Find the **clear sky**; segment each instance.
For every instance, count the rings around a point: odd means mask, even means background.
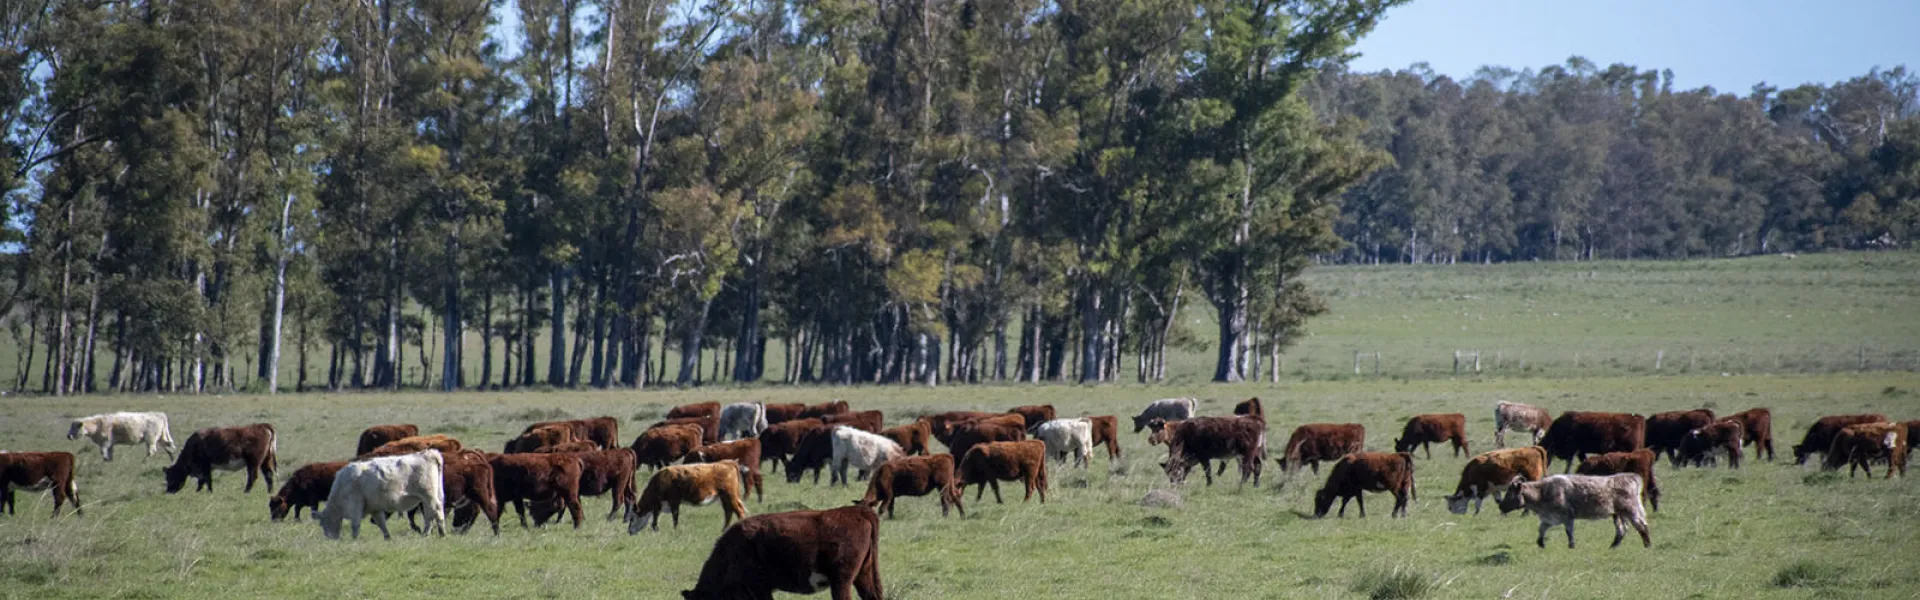
[[[1643,69],[1672,69],[1678,88],[1710,86],[1721,92],[1744,93],[1761,81],[1783,88],[1809,82],[1830,83],[1861,75],[1874,67],[1920,69],[1920,0],[1415,0],[1388,12],[1383,22],[1354,48],[1363,55],[1350,65],[1356,71],[1399,69],[1424,60],[1438,73],[1463,79],[1485,64],[1521,69],[1560,64],[1576,54],[1603,67],[1619,62]]]

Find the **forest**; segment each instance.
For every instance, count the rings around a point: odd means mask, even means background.
[[[1920,221],[1920,80],[1898,65],[1841,82],[1730,92],[1674,89],[1672,73],[1574,59],[1536,69],[1489,67],[1458,81],[1418,65],[1396,72],[1350,72],[1353,46],[1401,0],[876,0],[26,0],[0,4],[0,269],[0,312],[17,355],[7,387],[41,392],[608,387],[736,382],[903,383],[1161,381],[1170,349],[1215,353],[1214,381],[1244,381],[1274,363],[1327,303],[1298,277],[1312,265],[1692,258],[1906,246]],[[1217,331],[1191,331],[1175,315],[1205,309]]]

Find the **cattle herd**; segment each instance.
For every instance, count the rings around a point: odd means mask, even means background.
[[[511,504],[523,528],[568,516],[576,529],[583,525],[582,497],[608,496],[607,520],[623,517],[631,534],[658,529],[663,512],[678,526],[681,507],[719,503],[726,527],[686,598],[764,597],[774,591],[879,599],[877,509],[892,519],[897,498],[936,495],[943,513],[965,513],[963,489],[972,484],[978,502],[988,488],[1001,503],[1000,482],[1019,482],[1026,500],[1047,498],[1049,461],[1087,468],[1098,445],[1112,461],[1120,457],[1116,416],[1060,418],[1052,405],[1020,406],[1004,412],[946,411],[887,428],[881,410],[854,411],[844,400],[821,404],[701,403],[676,407],[623,448],[614,417],[531,423],[498,454],[473,449],[446,435],[425,435],[413,424],[371,425],[359,436],[352,460],[313,463],[297,468],[269,500],[269,517],[276,522],[308,511],[328,538],[338,538],[344,521],[357,538],[362,519],[371,520],[388,538],[387,518],[401,514],[419,532],[467,531],[483,516],[497,535],[503,507]],[[1630,527],[1651,546],[1642,499],[1659,511],[1660,489],[1653,471],[1663,455],[1672,467],[1741,466],[1745,446],[1772,462],[1774,457],[1770,410],[1760,407],[1719,418],[1707,408],[1651,415],[1569,411],[1554,418],[1538,407],[1500,401],[1494,408],[1496,450],[1472,454],[1462,414],[1431,414],[1409,417],[1391,452],[1365,452],[1366,430],[1361,424],[1319,423],[1296,426],[1276,456],[1268,455],[1266,415],[1258,397],[1236,405],[1231,416],[1199,417],[1195,398],[1156,400],[1133,418],[1134,431],[1168,450],[1162,466],[1171,484],[1180,485],[1197,465],[1208,484],[1232,462],[1238,464],[1241,484],[1259,485],[1264,462],[1272,457],[1286,477],[1331,462],[1326,482],[1312,497],[1316,518],[1354,501],[1364,518],[1366,492],[1386,492],[1394,498],[1392,517],[1406,516],[1416,495],[1414,451],[1449,443],[1455,456],[1470,456],[1446,505],[1451,513],[1476,512],[1491,495],[1502,513],[1526,510],[1539,517],[1538,545],[1544,548],[1549,528],[1562,525],[1572,548],[1574,520],[1611,519],[1620,545]],[[120,412],[75,419],[67,439],[87,438],[111,462],[116,444],[145,445],[148,457],[164,450],[174,462],[163,470],[165,492],[178,493],[191,476],[197,490],[213,491],[213,470],[246,471],[248,493],[261,476],[271,490],[277,470],[277,430],[267,423],[199,429],[176,448],[163,412]],[[1905,473],[1909,434],[1920,421],[1894,422],[1879,414],[1823,416],[1791,450],[1797,465],[1824,453],[1823,468]],[[72,452],[0,452],[0,512],[13,513],[15,489],[51,492],[56,517],[67,504],[82,514]],[[829,486],[867,480],[866,494],[845,508],[748,516],[747,498],[764,499],[762,464],[782,470],[790,484],[829,471]],[[1506,448],[1508,430],[1531,433],[1531,445]],[[1554,459],[1564,461],[1563,475],[1547,475]],[[643,490],[637,483],[640,467],[651,470]],[[936,454],[930,440],[941,442],[950,452]]]

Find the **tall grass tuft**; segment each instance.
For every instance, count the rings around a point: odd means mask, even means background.
[[[1373,567],[1358,572],[1349,588],[1353,592],[1360,593],[1373,600],[1404,600],[1424,597],[1439,587],[1436,580],[1412,569],[1397,566],[1392,568]]]
[[[1773,582],[1776,587],[1789,588],[1837,586],[1848,573],[1849,569],[1841,565],[1803,560],[1791,564],[1776,572]]]

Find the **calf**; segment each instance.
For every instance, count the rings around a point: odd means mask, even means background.
[[[1431,459],[1430,444],[1442,442],[1451,442],[1455,457],[1465,454],[1471,455],[1469,443],[1465,430],[1465,415],[1457,413],[1449,414],[1430,414],[1418,415],[1409,419],[1404,428],[1402,436],[1394,440],[1394,448],[1396,452],[1410,452],[1417,447],[1425,449],[1427,458]]]
[[[483,515],[488,519],[494,536],[499,534],[500,508],[497,496],[493,466],[487,454],[476,450],[465,449],[455,452],[443,453],[443,499],[446,503],[446,508],[453,511],[452,524],[456,530],[464,533]]]
[[[531,426],[521,434],[505,444],[504,453],[509,454],[533,452],[539,448],[569,443],[578,440],[574,428],[564,424],[550,423]]]
[[[948,439],[950,453],[963,458],[970,447],[976,444],[994,442],[1021,441],[1027,439],[1022,417],[1015,415],[1004,416],[950,425],[952,432]]]
[[[359,436],[355,452],[356,456],[366,455],[373,450],[389,442],[419,435],[418,425],[408,424],[391,424],[389,425],[376,425],[366,428]]]
[[[876,410],[837,413],[825,416],[822,421],[828,425],[845,425],[869,433],[878,434],[884,427],[884,416],[882,411]]]
[[[1089,465],[1092,449],[1092,422],[1084,417],[1073,419],[1057,419],[1044,422],[1032,429],[1033,437],[1045,443],[1048,454],[1057,460],[1064,461],[1070,454],[1076,467],[1085,468]]]
[[[759,466],[762,456],[762,446],[759,439],[745,439],[704,446],[690,453],[685,460],[689,463],[711,463],[723,460],[734,460],[745,469],[743,485],[752,488],[758,501],[764,502],[763,479]]]
[[[296,470],[269,501],[270,519],[275,522],[283,521],[290,512],[297,523],[300,519],[301,508],[316,512],[329,495],[336,475],[348,463],[343,461],[306,464]]]
[[[335,476],[324,508],[313,513],[325,536],[331,539],[339,539],[341,519],[350,520],[354,539],[358,538],[361,518],[369,516],[387,540],[392,539],[386,524],[388,514],[403,513],[418,506],[424,514],[426,532],[437,530],[444,536],[443,458],[438,450],[426,450],[416,454],[379,457],[348,463]]]
[[[1569,411],[1554,420],[1539,444],[1548,450],[1550,460],[1557,457],[1567,461],[1565,472],[1571,472],[1578,459],[1583,459],[1586,455],[1613,452],[1626,452],[1645,447],[1646,420],[1638,414]]]
[[[649,428],[655,428],[673,425],[696,425],[700,427],[702,432],[701,445],[720,442],[718,414],[701,417],[671,418],[653,424]]]
[[[724,600],[754,598],[772,598],[775,591],[798,594],[814,594],[829,588],[835,600],[850,600],[856,592],[861,600],[879,600],[884,597],[878,568],[879,518],[869,507],[854,506],[822,511],[803,510],[750,517],[727,529],[716,542],[693,589],[681,592],[685,600]]]
[[[931,437],[931,426],[926,420],[917,420],[914,422],[882,430],[880,434],[900,445],[908,455],[925,455],[929,453],[929,441]]]
[[[444,435],[436,434],[434,435],[409,437],[385,443],[355,458],[356,461],[383,456],[395,456],[415,453],[425,450],[431,449],[446,453],[462,450],[462,445],[457,439]]]
[[[1528,482],[1515,478],[1498,503],[1503,513],[1529,508],[1538,516],[1540,523],[1537,545],[1544,549],[1547,530],[1556,525],[1563,525],[1567,533],[1569,548],[1574,548],[1574,520],[1610,518],[1616,526],[1616,536],[1611,546],[1617,547],[1625,537],[1627,525],[1631,525],[1639,534],[1646,548],[1651,545],[1645,510],[1641,504],[1642,482],[1637,474],[1623,473],[1604,476],[1572,475],[1555,475],[1536,482]]]
[[[1771,433],[1771,414],[1768,408],[1754,408],[1722,418],[1721,420],[1739,422],[1743,428],[1743,444],[1753,444],[1757,459],[1763,452],[1768,462],[1774,461],[1774,448]]]
[[[212,471],[216,469],[232,471],[244,468],[247,473],[247,482],[243,492],[249,493],[260,475],[264,474],[267,487],[273,488],[273,476],[277,466],[277,436],[272,424],[260,423],[238,427],[201,429],[190,435],[183,446],[174,464],[163,469],[166,491],[170,494],[180,492],[188,476],[196,478],[196,490],[212,491]]]
[[[1365,430],[1361,424],[1330,424],[1322,423],[1301,425],[1293,431],[1287,444],[1285,454],[1277,460],[1284,472],[1291,474],[1303,463],[1307,464],[1317,476],[1317,464],[1322,461],[1334,461],[1347,454],[1364,450]]]
[[[512,503],[524,529],[528,527],[526,506],[528,502],[559,502],[571,515],[575,529],[579,529],[584,518],[580,498],[580,485],[584,470],[581,459],[572,454],[544,454],[522,453],[493,455],[489,456],[489,463],[493,471],[496,501],[501,504]]]
[[[1334,498],[1340,498],[1341,504],[1338,516],[1343,518],[1348,501],[1357,500],[1361,519],[1366,517],[1363,492],[1387,492],[1393,495],[1395,502],[1390,517],[1407,517],[1409,499],[1417,499],[1412,453],[1408,452],[1384,453],[1355,452],[1341,457],[1332,467],[1326,484],[1315,493],[1315,518],[1322,518],[1330,511]]]
[[[1018,480],[1024,483],[1026,491],[1025,501],[1030,501],[1037,489],[1044,505],[1048,483],[1045,465],[1045,445],[1040,441],[985,442],[971,447],[958,465],[961,487],[971,484],[977,485],[976,502],[990,484],[995,494],[997,504],[1003,504],[998,484],[1002,480]]]
[[[927,423],[931,435],[942,443],[950,446],[951,426],[956,423],[965,422],[996,416],[996,413],[990,413],[974,411],[951,411],[921,417],[916,421]]]
[[[798,403],[781,403],[777,404],[764,404],[766,421],[768,426],[775,425],[800,418],[800,414],[805,411],[806,405]]]
[[[759,436],[762,449],[762,457],[771,460],[776,467],[786,468],[789,458],[798,450],[801,439],[809,431],[825,428],[825,424],[818,419],[794,419],[772,425]]]
[[[836,400],[820,404],[807,406],[798,413],[795,418],[803,419],[808,418],[822,418],[829,415],[851,412],[850,405],[843,400]]]
[[[665,414],[664,419],[688,418],[704,418],[710,416],[717,417],[721,409],[721,405],[716,402],[701,402],[677,406],[671,409]]]
[[[1645,434],[1645,446],[1651,449],[1657,454],[1665,454],[1673,466],[1678,467],[1681,461],[1679,454],[1681,446],[1693,431],[1711,425],[1715,420],[1715,414],[1710,409],[1702,409],[1662,412],[1646,417]]]
[[[1629,473],[1637,475],[1642,481],[1642,494],[1651,505],[1653,510],[1657,512],[1660,493],[1654,471],[1658,456],[1648,449],[1643,448],[1630,452],[1613,452],[1589,457],[1582,461],[1575,474],[1596,476]]]
[[[951,455],[942,453],[927,456],[905,457],[888,461],[878,466],[872,473],[866,495],[854,504],[877,510],[884,510],[890,520],[894,517],[894,505],[897,498],[903,496],[923,496],[938,492],[943,517],[948,515],[950,505],[959,510],[961,517],[965,517],[962,495],[955,472],[956,467]]]
[[[703,445],[704,431],[699,425],[688,424],[649,428],[637,437],[630,448],[636,454],[636,464],[657,469],[678,461],[689,453]]]
[[[835,428],[823,426],[819,428],[807,430],[797,442],[795,452],[786,460],[785,471],[789,483],[798,483],[806,471],[811,470],[813,474],[813,483],[817,486],[821,471],[831,464],[833,456],[833,432]]]
[[[1856,474],[1856,469],[1864,470],[1871,479],[1870,462],[1885,459],[1888,464],[1886,478],[1891,478],[1896,470],[1904,477],[1908,447],[1908,429],[1906,424],[1882,422],[1878,423],[1865,423],[1848,426],[1835,436],[1826,455],[1823,469],[1835,470],[1843,464],[1848,465],[1850,477]]]
[[[1801,444],[1792,447],[1797,465],[1804,465],[1813,453],[1824,452],[1830,448],[1835,437],[1843,429],[1848,426],[1865,423],[1888,422],[1884,414],[1857,414],[1855,415],[1842,415],[1822,417],[1808,430]]]
[[[1264,422],[1265,418],[1263,407],[1258,397],[1252,397],[1235,405],[1233,409],[1233,415],[1238,416],[1252,415]]]
[[[744,402],[730,404],[723,408],[720,414],[719,433],[721,439],[732,439],[756,437],[768,427],[765,404],[758,402]]]
[[[1135,428],[1134,433],[1139,433],[1148,426],[1149,422],[1156,419],[1168,422],[1189,419],[1196,413],[1197,400],[1193,398],[1173,398],[1158,400],[1151,403],[1138,415],[1132,417]]]
[[[54,500],[53,515],[58,517],[64,504],[71,504],[76,515],[84,515],[75,484],[75,456],[68,452],[0,452],[0,504],[8,514],[15,514],[13,487],[34,492],[50,490]]]
[[[592,442],[601,448],[608,449],[619,447],[618,420],[610,416],[602,416],[585,419],[541,422],[527,426],[523,433],[539,428],[551,426],[561,426],[571,430],[571,440]]]
[[[161,412],[116,412],[89,416],[72,421],[66,439],[74,440],[84,436],[98,447],[104,461],[112,461],[114,444],[145,444],[149,459],[158,451],[164,450],[172,461],[176,458],[175,447],[167,415]]]
[[[1117,419],[1114,415],[1089,417],[1092,428],[1091,442],[1096,446],[1104,446],[1111,461],[1121,458],[1121,450],[1118,443],[1117,428]]]
[[[578,440],[552,446],[546,446],[535,449],[532,453],[564,453],[593,452],[601,449],[599,445],[589,441],[583,441]]]
[[[1051,404],[1045,405],[1034,405],[1018,406],[1008,410],[1007,413],[1021,415],[1027,427],[1031,428],[1056,418],[1056,410]]]
[[[1676,467],[1684,462],[1690,462],[1697,467],[1708,462],[1718,462],[1715,458],[1718,453],[1723,452],[1728,456],[1730,468],[1737,469],[1742,459],[1743,427],[1741,423],[1732,421],[1719,421],[1705,427],[1697,428],[1688,432],[1687,436],[1681,443],[1673,463]]]
[[[636,534],[651,525],[653,530],[658,531],[658,517],[664,508],[671,512],[675,529],[679,526],[681,504],[705,505],[720,500],[724,515],[723,528],[737,518],[745,518],[748,513],[742,501],[740,477],[744,467],[731,460],[724,460],[715,463],[669,466],[654,473],[629,516],[629,534]]]
[[[1252,416],[1235,417],[1198,417],[1181,421],[1158,424],[1160,430],[1156,438],[1168,445],[1169,453],[1164,468],[1172,484],[1181,485],[1195,463],[1199,464],[1209,486],[1213,483],[1210,460],[1238,458],[1240,466],[1242,486],[1251,476],[1254,486],[1258,488],[1265,452],[1265,424]]]
[[[846,475],[849,467],[860,470],[860,480],[865,480],[873,468],[886,461],[905,456],[903,448],[885,437],[848,426],[837,426],[832,429],[832,456],[833,473],[829,483],[830,487],[836,481],[842,485],[850,485]]]
[[[1449,511],[1455,514],[1466,514],[1470,500],[1475,516],[1479,513],[1485,498],[1508,485],[1517,477],[1524,481],[1537,481],[1544,476],[1547,459],[1545,449],[1538,446],[1529,446],[1521,448],[1503,449],[1483,453],[1471,459],[1462,470],[1461,476],[1455,492],[1446,498]]]
[[[1501,401],[1496,403],[1494,414],[1496,426],[1496,448],[1505,448],[1505,432],[1509,430],[1532,432],[1530,444],[1537,445],[1550,426],[1551,420],[1546,410],[1525,404]]]

